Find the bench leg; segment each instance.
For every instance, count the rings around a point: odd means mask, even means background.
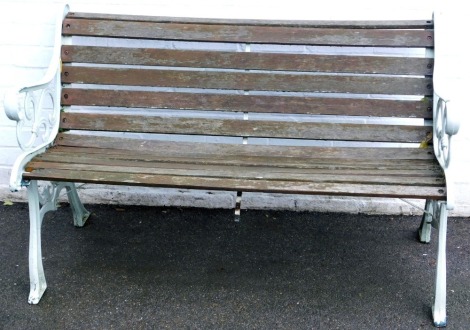
[[[37,181],[32,181],[28,187],[28,201],[29,205],[30,227],[29,256],[30,292],[28,302],[31,304],[37,304],[41,298],[47,287],[42,261],[41,240],[41,225],[43,216],[41,216],[39,201],[39,195]]]
[[[434,211],[436,202],[432,200],[426,200],[425,209],[426,212],[423,213],[422,221],[420,226],[419,233],[419,238],[420,242],[425,243],[430,243],[431,237],[431,233]]]
[[[433,312],[434,325],[437,327],[446,327],[446,245],[447,223],[447,207],[446,203],[438,203],[439,227],[438,255],[437,262],[436,280],[435,287],[435,298],[432,312]]]
[[[80,200],[74,183],[64,183],[64,186],[67,192],[69,202],[72,209],[74,221],[74,225],[77,227],[83,227],[90,214],[85,208]]]
[[[60,193],[65,187],[73,213],[75,226],[82,227],[90,214],[84,207],[80,200],[75,187],[74,183],[54,182],[47,183],[39,189],[37,180],[32,180],[28,186],[28,194],[30,225],[29,256],[30,292],[28,302],[31,304],[38,304],[47,287],[42,261],[41,236],[41,227],[44,216],[47,212],[57,210],[57,201]]]

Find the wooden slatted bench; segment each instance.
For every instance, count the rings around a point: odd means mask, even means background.
[[[38,303],[46,287],[41,255],[40,228],[44,213],[55,209],[60,190],[67,189],[77,226],[83,226],[89,214],[79,200],[74,182],[219,190],[238,192],[252,192],[426,199],[426,210],[420,230],[421,241],[429,242],[431,222],[441,223],[434,318],[435,325],[445,325],[445,241],[447,209],[452,208],[452,185],[449,168],[451,136],[457,132],[458,124],[449,109],[449,99],[437,95],[433,85],[435,21],[273,21],[200,19],[72,13],[66,9],[58,30],[53,58],[45,79],[38,84],[9,92],[4,99],[8,117],[18,122],[18,141],[25,151],[13,167],[11,185],[13,191],[28,186],[31,224],[30,255],[31,303]],[[38,180],[50,182],[45,188],[38,188]],[[35,134],[25,138],[25,127]]]

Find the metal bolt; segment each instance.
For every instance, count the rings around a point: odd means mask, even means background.
[[[64,123],[66,123],[67,119],[65,118],[63,118],[62,121]]]
[[[66,76],[69,76],[69,72],[64,72],[65,77]]]
[[[68,94],[64,94],[64,98],[67,99],[68,99]]]
[[[431,111],[432,109],[432,107],[427,107],[427,111]]]
[[[427,68],[432,68],[433,66],[433,64],[432,63],[428,63],[427,66]]]
[[[431,36],[427,36],[428,41],[429,40],[432,40],[434,38]]]
[[[66,54],[64,55],[66,55],[70,54],[69,53],[68,49],[67,51],[66,49],[64,53]]]
[[[428,84],[426,87],[428,88],[426,89],[432,89],[432,84]]]
[[[444,192],[444,190],[443,189],[439,189],[438,192],[439,194],[443,194]]]
[[[70,24],[66,24],[65,28],[66,26],[66,28],[70,28],[71,25]]]

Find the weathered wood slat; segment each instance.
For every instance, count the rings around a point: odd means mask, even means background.
[[[245,145],[240,144],[212,143],[184,142],[149,140],[144,140],[121,137],[94,136],[69,133],[59,133],[55,143],[57,146],[72,147],[83,147],[91,149],[106,149],[106,153],[112,150],[120,150],[124,153],[131,151],[138,151],[155,154],[163,150],[170,153],[176,150],[189,155],[193,153],[210,154],[210,155],[223,153],[244,156],[252,155],[265,156],[271,156],[275,154],[281,157],[305,157],[321,159],[323,158],[340,159],[354,159],[359,160],[363,159],[404,160],[435,160],[436,158],[432,148],[420,149],[422,148],[361,148],[339,147],[325,147],[258,145],[249,144]]]
[[[75,46],[63,45],[62,50],[62,62],[66,63],[70,62],[110,64],[187,67],[268,70],[274,70],[316,72],[357,73],[363,74],[368,73],[412,75],[432,75],[433,59],[425,58],[370,56],[322,55],[242,52],[160,49],[142,48]]]
[[[49,169],[44,169],[25,173],[23,178],[28,179],[75,182],[94,183],[136,185],[167,187],[173,187],[193,189],[205,189],[238,191],[307,194],[355,196],[384,197],[421,198],[445,199],[447,189],[440,187],[393,185],[374,185],[324,182],[316,183],[296,181],[258,180],[219,178],[174,176],[170,175],[155,175],[126,173],[85,171]]]
[[[63,105],[104,106],[140,108],[174,109],[189,110],[207,110],[264,113],[280,113],[328,115],[372,116],[379,117],[400,117],[423,118],[428,119],[432,118],[432,98],[425,98],[419,101],[407,100],[392,100],[372,99],[312,97],[261,95],[245,95],[210,93],[151,92],[143,91],[63,88],[61,101]]]
[[[181,157],[158,157],[151,155],[141,155],[137,157],[130,155],[126,155],[106,156],[105,154],[89,156],[86,154],[77,154],[72,153],[64,154],[53,154],[49,152],[48,153],[38,156],[33,160],[40,162],[46,162],[80,164],[151,168],[195,168],[208,169],[219,168],[222,170],[229,170],[233,167],[250,170],[254,169],[258,169],[262,172],[293,173],[315,175],[357,175],[376,176],[381,177],[385,176],[414,177],[430,177],[435,179],[439,179],[443,177],[442,170],[436,166],[435,168],[426,166],[405,168],[395,168],[390,164],[386,167],[377,166],[364,168],[360,166],[345,166],[317,164],[313,164],[303,161],[291,161],[288,159],[273,161],[273,159],[259,158],[255,159],[246,157],[235,159],[197,158],[189,156],[185,158]]]
[[[114,164],[105,165],[88,163],[84,164],[37,161],[33,161],[28,164],[27,171],[30,172],[39,169],[52,169],[124,173],[159,175],[192,176],[201,177],[227,178],[238,179],[263,180],[299,181],[310,182],[323,182],[375,184],[379,184],[383,185],[390,184],[431,186],[440,187],[445,186],[445,181],[443,177],[438,178],[430,177],[416,177],[377,175],[350,175],[344,174],[340,171],[336,174],[318,174],[291,172],[263,171],[263,168],[246,168],[234,167],[218,168],[214,166],[202,168],[194,168],[190,166],[183,168],[154,167],[122,166]]]
[[[141,116],[81,113],[61,113],[61,128],[68,129],[99,131],[109,131],[176,134],[230,136],[259,137],[269,137],[303,139],[388,142],[422,142],[430,131],[430,127],[420,126],[378,125],[366,124],[343,124],[273,121],[258,120],[254,121],[213,119],[165,117],[155,116]]]
[[[266,156],[258,156],[252,155],[244,156],[227,154],[219,155],[173,153],[169,154],[159,153],[161,154],[133,153],[117,153],[103,149],[101,153],[93,152],[97,149],[84,149],[75,148],[79,150],[67,149],[69,150],[57,149],[51,150],[47,154],[38,156],[36,160],[45,161],[72,163],[112,165],[124,161],[135,162],[126,166],[153,167],[155,163],[160,163],[203,164],[245,166],[261,166],[270,167],[274,170],[278,168],[327,169],[342,171],[362,169],[368,169],[380,172],[385,172],[389,170],[401,170],[404,172],[407,170],[428,170],[435,174],[443,175],[439,165],[433,161],[402,161],[398,162],[365,160],[361,161],[350,159],[320,159],[310,158]]]
[[[186,23],[236,25],[254,25],[283,26],[321,27],[348,28],[366,28],[371,29],[375,28],[388,29],[428,29],[433,27],[433,20],[368,20],[364,21],[356,20],[335,20],[328,21],[322,20],[272,20],[238,19],[193,18],[187,17],[142,16],[92,13],[69,12],[67,18],[75,18],[105,20],[130,21],[145,22],[174,23]]]
[[[172,169],[191,170],[195,169],[211,171],[226,171],[230,172],[233,168],[248,172],[258,171],[259,177],[263,177],[262,173],[277,173],[282,176],[291,174],[311,176],[331,175],[364,176],[382,178],[385,180],[386,177],[412,178],[416,177],[427,178],[436,183],[443,182],[443,172],[436,168],[428,168],[424,166],[421,168],[394,168],[391,164],[387,167],[359,166],[318,165],[299,162],[295,163],[287,161],[282,163],[272,163],[258,159],[254,162],[247,161],[242,159],[228,161],[219,159],[185,158],[175,158],[163,157],[157,160],[153,159],[130,159],[130,157],[88,157],[85,155],[74,157],[70,156],[70,161],[65,161],[63,155],[48,155],[45,157],[38,157],[27,166],[28,171],[40,168],[49,168],[49,163],[62,164],[66,167],[70,165],[79,164],[89,166],[107,166],[111,168],[115,168],[120,167],[125,168],[130,167],[137,168],[141,168],[143,173],[147,169]]]
[[[85,19],[66,18],[63,22],[63,35],[70,35],[150,39],[167,40],[200,41],[219,42],[289,44],[322,45],[349,46],[379,46],[402,47],[433,47],[433,30],[356,29],[269,26],[231,25],[184,23],[171,23]]]
[[[180,70],[128,69],[87,67],[63,65],[62,80],[65,83],[147,86],[190,88],[226,89],[272,91],[345,93],[374,94],[413,95],[432,95],[432,78],[427,78],[390,76],[332,75],[297,74],[254,72],[227,72]]]
[[[311,148],[311,155],[303,155],[289,154],[286,152],[277,154],[276,149],[272,148],[270,154],[261,154],[254,152],[236,152],[232,153],[225,150],[221,150],[217,153],[211,153],[205,150],[188,150],[177,149],[178,144],[170,145],[168,149],[142,150],[110,149],[83,147],[75,147],[55,146],[48,151],[48,156],[60,155],[73,158],[75,153],[92,157],[100,157],[114,159],[125,157],[130,159],[134,156],[136,160],[143,159],[140,157],[151,157],[146,159],[152,159],[158,161],[164,158],[173,157],[178,159],[178,157],[189,158],[210,158],[224,161],[240,159],[241,163],[244,159],[261,160],[267,160],[272,159],[274,163],[282,161],[292,161],[319,165],[323,164],[345,166],[367,166],[379,168],[423,168],[428,167],[439,168],[438,163],[432,159],[402,159],[398,160],[382,159],[373,156],[361,158],[354,157],[346,158],[333,158],[317,157],[315,154],[316,148]]]

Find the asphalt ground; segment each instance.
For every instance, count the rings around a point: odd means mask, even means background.
[[[93,214],[84,228],[74,228],[69,206],[64,203],[58,211],[46,215],[43,225],[43,255],[48,288],[39,305],[28,305],[27,298],[29,289],[28,268],[28,210],[26,204],[18,203],[8,207],[0,204],[0,329],[433,329],[430,312],[433,294],[437,241],[436,232],[430,245],[418,243],[416,234],[421,217],[250,210],[242,212],[242,222],[233,222],[233,210],[96,205],[86,205]],[[470,329],[470,218],[450,218],[448,228],[448,329]]]

